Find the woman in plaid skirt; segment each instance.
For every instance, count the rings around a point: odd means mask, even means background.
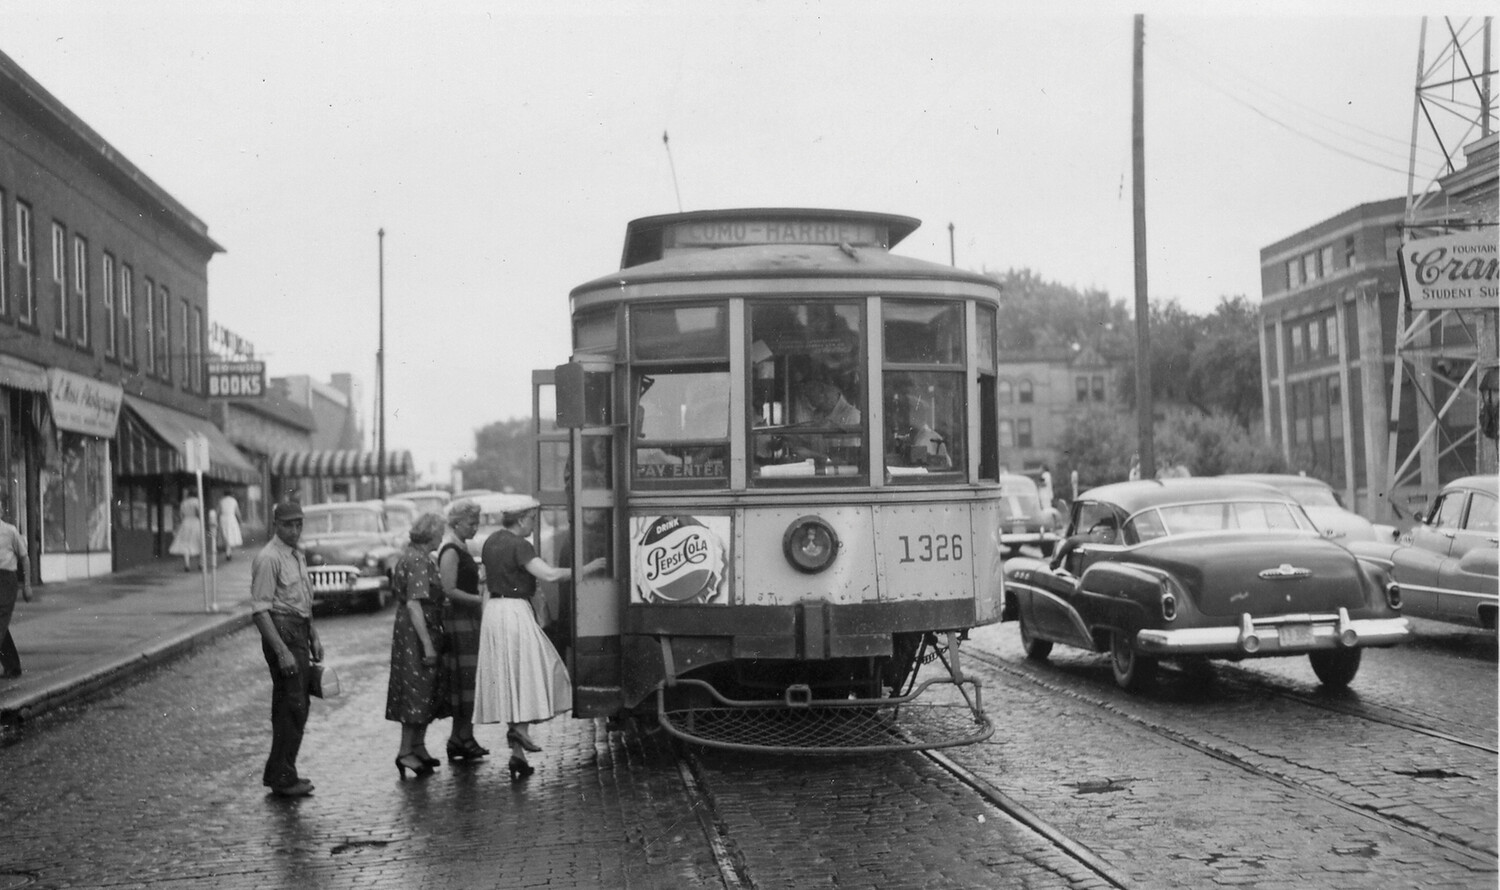
[[[482,613],[485,597],[480,592],[478,564],[468,550],[467,541],[476,534],[480,521],[480,508],[474,500],[462,499],[449,505],[447,529],[438,552],[440,578],[447,594],[445,621],[445,649],[443,655],[448,676],[453,728],[447,743],[448,761],[477,759],[491,753],[478,744],[473,734],[472,716]]]

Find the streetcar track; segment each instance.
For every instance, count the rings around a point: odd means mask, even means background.
[[[941,769],[995,808],[1015,825],[1041,838],[1110,886],[1122,890],[1129,890],[1130,886],[1126,878],[1081,842],[1067,836],[1062,830],[1041,818],[995,786],[935,749],[903,753],[920,755]],[[672,746],[676,755],[675,766],[692,810],[703,832],[726,890],[755,890],[756,885],[715,804],[693,746],[674,740]]]
[[[1348,801],[1312,785],[1259,766],[1238,755],[1148,719],[1129,713],[1115,704],[1051,682],[1038,674],[1015,665],[997,653],[972,644],[965,651],[966,655],[1000,673],[1025,680],[1051,693],[1062,695],[1105,711],[1152,734],[1239,769],[1251,775],[1315,797],[1350,813],[1377,820],[1411,836],[1477,862],[1487,870],[1495,869],[1496,858],[1493,852],[1469,843],[1460,838],[1449,837],[1402,816]],[[1396,728],[1407,729],[1393,722],[1371,719],[1377,723],[1388,723]],[[1364,715],[1353,715],[1364,719]]]

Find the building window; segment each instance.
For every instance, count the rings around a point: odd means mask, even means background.
[[[1001,448],[1010,448],[1015,447],[1015,434],[1013,421],[1008,419],[1002,419],[998,421],[999,439],[999,444]]]
[[[115,259],[110,253],[106,252],[102,256],[101,279],[102,287],[101,296],[104,327],[104,352],[107,358],[116,359],[117,341],[116,293]]]
[[[153,376],[157,375],[156,354],[156,331],[157,327],[156,314],[155,285],[151,278],[147,277],[143,279],[143,304],[145,308],[144,330],[145,362],[147,373]]]
[[[172,377],[170,343],[171,307],[169,290],[164,284],[157,287],[157,340],[156,347],[158,372],[162,380],[171,383]]]
[[[1105,401],[1105,378],[1101,375],[1095,375],[1091,378],[1092,394],[1093,400],[1101,403]]]
[[[133,307],[134,302],[133,287],[133,269],[127,264],[121,264],[119,282],[120,350],[122,361],[127,365],[133,365],[135,358],[135,339]]]
[[[1334,272],[1334,247],[1330,244],[1321,248],[1320,253],[1320,266],[1322,277],[1328,277]]]
[[[190,351],[191,365],[190,371],[191,381],[191,387],[194,392],[201,392],[203,388],[203,374],[204,370],[203,359],[204,336],[202,310],[195,306],[191,310],[192,314],[191,347]]]
[[[0,190],[0,317],[7,317],[10,309],[9,302],[9,275],[8,248],[9,242],[5,234],[5,225],[6,217],[4,210],[6,203],[4,190]]]
[[[88,244],[86,239],[75,234],[73,244],[73,254],[74,268],[73,273],[74,295],[74,324],[73,339],[79,346],[86,347],[90,344],[90,319],[88,261]]]
[[[1029,380],[1023,380],[1019,382],[1018,391],[1018,401],[1022,404],[1031,404],[1034,400],[1033,383]]]
[[[186,299],[181,299],[180,304],[180,333],[179,346],[180,366],[179,383],[184,390],[189,390],[191,386],[190,372],[191,366],[193,340],[191,334],[190,311],[190,305]]]
[[[18,201],[15,208],[15,233],[16,253],[15,260],[19,275],[19,286],[15,295],[15,311],[17,320],[24,324],[34,324],[35,300],[35,281],[32,218],[31,208],[25,203]]]
[[[1075,387],[1076,401],[1080,403],[1087,402],[1089,397],[1089,382],[1087,377],[1083,376],[1075,377]]]
[[[1337,358],[1339,354],[1337,336],[1337,319],[1336,315],[1329,315],[1324,318],[1325,334],[1324,340],[1327,353],[1330,357]]]
[[[1303,338],[1303,325],[1297,324],[1290,327],[1291,349],[1291,360],[1294,365],[1305,361],[1305,350]]]
[[[1325,354],[1321,340],[1322,326],[1320,321],[1313,321],[1307,325],[1308,351],[1308,357],[1315,359]]]
[[[1318,257],[1317,253],[1309,253],[1303,256],[1304,274],[1304,280],[1310,283],[1314,281],[1319,277],[1317,265]]]
[[[66,274],[66,234],[62,225],[54,221],[51,231],[52,282],[54,317],[54,335],[65,339],[68,334],[67,301],[68,295],[65,284]]]
[[[1014,399],[1014,387],[1010,381],[1002,380],[997,383],[997,396],[999,404],[1011,404]]]
[[[1352,236],[1347,236],[1344,242],[1344,269],[1354,269],[1357,265],[1356,239]]]
[[[1033,443],[1032,430],[1032,421],[1028,418],[1021,418],[1016,421],[1016,443],[1018,447],[1025,448],[1031,448]]]
[[[1298,287],[1302,284],[1302,280],[1300,260],[1294,259],[1286,263],[1287,279],[1287,285],[1288,289],[1294,289]]]

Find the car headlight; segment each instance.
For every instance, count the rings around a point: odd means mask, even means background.
[[[379,565],[379,561],[377,557],[372,554],[366,554],[363,561],[364,568],[374,568]]]
[[[320,553],[315,552],[306,554],[306,563],[310,566],[322,566],[325,562],[325,557]]]
[[[818,573],[828,568],[836,557],[839,545],[838,538],[829,524],[817,516],[804,516],[789,525],[783,539],[783,551],[788,562],[798,571],[809,574]]]

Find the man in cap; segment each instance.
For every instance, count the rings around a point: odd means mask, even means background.
[[[310,662],[322,661],[323,649],[311,619],[312,596],[303,554],[296,547],[303,529],[303,512],[296,502],[280,502],[273,509],[274,536],[254,558],[251,571],[252,616],[261,635],[263,652],[272,677],[272,744],[263,775],[263,783],[280,797],[304,797],[312,792],[314,785],[297,774],[296,761],[308,715],[312,673]]]

